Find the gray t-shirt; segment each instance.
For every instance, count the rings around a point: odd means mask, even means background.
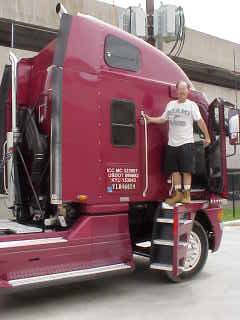
[[[201,119],[201,115],[198,107],[196,103],[192,101],[187,99],[186,101],[181,103],[177,100],[170,101],[167,105],[165,110],[161,117],[169,122],[169,134],[168,145],[176,147],[188,143],[194,143],[193,126],[193,122]]]

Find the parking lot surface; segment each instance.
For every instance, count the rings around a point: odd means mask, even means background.
[[[97,319],[126,320],[145,319],[143,320],[164,319],[168,320],[175,319],[228,320],[240,318],[239,304],[240,298],[240,227],[225,227],[223,243],[220,251],[210,255],[204,270],[194,279],[177,284],[170,284],[160,276],[158,272],[153,272],[148,269],[148,261],[144,258],[136,258],[136,270],[132,273],[121,275],[117,275],[102,279],[76,283],[72,285],[56,286],[55,287],[21,291],[16,293],[0,294],[0,312],[1,320],[41,320],[58,320],[75,319],[92,320]]]

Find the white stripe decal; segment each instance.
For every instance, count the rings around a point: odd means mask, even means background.
[[[42,239],[26,240],[16,241],[0,242],[0,249],[3,248],[9,248],[26,246],[39,245],[47,244],[51,244],[58,243],[67,242],[67,240],[61,237],[57,237],[59,238],[50,238]]]

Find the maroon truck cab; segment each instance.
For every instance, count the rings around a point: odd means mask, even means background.
[[[14,112],[14,94],[13,90],[14,64],[6,67],[1,86],[0,109],[0,138],[3,161],[1,180],[2,193],[8,193],[8,206],[15,216],[14,220],[0,222],[0,287],[11,287],[50,282],[57,280],[71,279],[134,268],[133,253],[149,257],[151,268],[163,270],[173,280],[190,277],[201,269],[206,261],[208,250],[216,251],[220,244],[222,235],[221,220],[222,212],[220,199],[227,196],[226,145],[226,128],[223,99],[216,99],[210,105],[203,94],[195,89],[183,71],[169,58],[158,50],[142,40],[89,16],[63,14],[57,38],[33,58],[20,60],[17,65],[16,82],[16,115]],[[190,98],[197,103],[210,131],[212,143],[208,149],[203,148],[202,135],[195,127],[195,146],[196,150],[195,171],[193,178],[192,203],[171,208],[165,206],[164,201],[172,185],[164,172],[163,167],[168,127],[142,124],[141,114],[160,115],[169,101],[176,98],[175,83],[180,80],[186,80],[191,86]],[[191,244],[198,246],[195,253],[191,248]],[[16,127],[12,128],[15,115]],[[199,253],[198,260],[192,257]]]

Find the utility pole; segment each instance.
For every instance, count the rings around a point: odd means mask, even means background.
[[[146,0],[146,4],[147,22],[147,34],[148,32],[147,38],[147,42],[154,46],[155,46],[154,28],[154,0]]]
[[[112,7],[112,23],[114,26],[118,26],[117,19],[117,14],[116,10],[115,1],[113,0]]]

